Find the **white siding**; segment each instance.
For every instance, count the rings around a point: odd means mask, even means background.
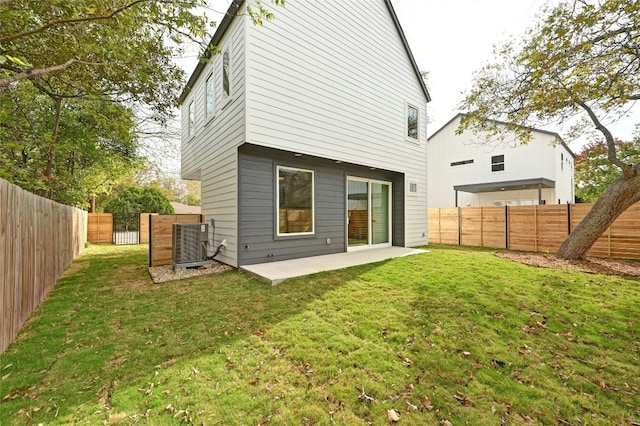
[[[409,183],[418,183],[418,195],[405,197],[405,242],[408,246],[426,244],[426,127],[426,99],[389,12],[383,0],[330,2],[311,0],[288,1],[285,8],[275,8],[275,20],[259,28],[247,23],[247,142],[259,145],[405,173],[407,194]],[[419,142],[411,142],[406,139],[406,102],[419,109]]]
[[[216,259],[237,267],[237,148],[245,139],[244,126],[245,104],[245,56],[244,52],[245,34],[245,17],[238,17],[232,22],[220,44],[221,52],[229,47],[231,56],[231,94],[229,100],[223,101],[222,92],[222,54],[214,56],[210,63],[203,70],[193,88],[182,104],[182,177],[188,179],[201,179],[202,212],[208,219],[215,219],[216,230],[215,241],[217,245],[223,238],[227,240],[226,248]],[[208,77],[212,72],[215,77],[215,115],[205,120],[205,84]],[[187,129],[188,125],[188,105],[192,100],[196,106],[195,135],[188,139]]]
[[[572,202],[573,158],[562,144],[554,145],[555,137],[547,132],[533,131],[533,140],[526,145],[518,144],[514,138],[500,142],[490,142],[480,136],[467,131],[460,135],[454,134],[460,122],[459,115],[428,140],[428,207],[452,207],[456,204],[454,186],[474,184],[543,178],[555,181],[556,189],[543,189],[542,198],[549,204]],[[492,205],[497,201],[514,201],[520,204],[539,199],[537,189],[494,193],[473,194],[458,192],[458,206],[479,206]],[[491,161],[493,156],[504,155],[505,171],[492,172]],[[560,158],[561,151],[564,159],[569,158],[569,163],[561,171]],[[452,162],[473,160],[472,164],[451,166]]]

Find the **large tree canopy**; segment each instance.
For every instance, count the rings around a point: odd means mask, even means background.
[[[607,145],[603,140],[598,141],[586,144],[583,148],[576,156],[575,163],[575,168],[576,196],[580,198],[583,202],[595,202],[602,194],[620,175],[620,169],[609,161]],[[618,157],[625,163],[631,163],[636,159],[640,158],[640,140],[636,139],[631,142],[616,141],[616,148],[618,153]]]
[[[604,0],[600,1],[572,0],[544,10],[540,22],[527,31],[521,41],[511,41],[495,49],[495,62],[485,66],[475,74],[473,87],[461,104],[461,108],[468,111],[461,124],[460,132],[468,128],[499,139],[502,130],[494,125],[492,118],[508,124],[501,129],[516,133],[521,140],[528,141],[531,137],[531,127],[539,126],[540,122],[560,124],[581,117],[572,130],[584,129],[589,125],[602,134],[607,148],[607,161],[616,167],[618,176],[602,194],[590,212],[560,247],[557,256],[565,258],[581,258],[606,229],[623,211],[640,200],[640,157],[621,158],[614,136],[606,124],[624,116],[636,100],[640,99],[640,2],[623,0]]]
[[[87,99],[70,99],[60,106],[60,115],[56,115],[56,105],[49,97],[25,82],[19,82],[0,90],[0,176],[32,192],[40,193],[62,203],[84,207],[90,197],[104,193],[121,177],[137,166],[137,138],[135,134],[135,122],[132,112],[121,104]],[[55,155],[50,155],[52,133],[57,116],[58,118]],[[50,168],[47,179],[44,178],[46,168]]]
[[[126,189],[110,200],[107,204],[104,210],[109,213],[150,213],[173,214],[174,210],[165,194],[159,188],[145,187],[147,188],[134,187]]]

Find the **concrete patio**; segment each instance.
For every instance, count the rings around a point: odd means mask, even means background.
[[[387,247],[382,248],[332,254],[289,260],[242,266],[240,269],[245,271],[259,279],[273,285],[278,284],[289,278],[304,276],[326,271],[336,270],[354,266],[378,262],[389,259],[428,252],[428,250],[400,247]]]

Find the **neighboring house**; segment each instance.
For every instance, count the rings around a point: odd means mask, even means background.
[[[201,206],[193,206],[177,202],[170,202],[170,203],[174,209],[176,215],[177,214],[200,214],[201,212]]]
[[[368,0],[365,8],[361,2],[301,0],[287,2],[285,7],[272,6],[275,19],[257,27],[246,14],[247,1],[234,0],[210,43],[221,52],[197,66],[181,96],[182,130],[182,178],[202,180],[202,212],[208,220],[215,219],[215,242],[226,239],[226,248],[216,259],[235,266],[387,246],[414,246],[427,244],[426,191],[426,105],[430,98],[389,0]]]
[[[532,129],[532,139],[526,146],[517,142],[514,136],[501,142],[490,142],[470,131],[466,131],[459,135],[454,134],[464,114],[458,114],[428,138],[428,204],[430,208],[445,207],[561,204],[574,202],[574,155],[557,133],[542,130]]]

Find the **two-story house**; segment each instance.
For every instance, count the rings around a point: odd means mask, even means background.
[[[212,39],[219,53],[198,64],[180,98],[182,119],[182,178],[202,180],[202,212],[208,220],[215,219],[216,240],[226,239],[226,248],[216,259],[237,266],[386,246],[415,246],[427,243],[426,192],[426,105],[430,98],[390,0],[371,0],[366,2],[298,0],[285,3],[287,7],[274,7],[275,19],[257,27],[246,13],[248,1],[234,0]]]
[[[574,155],[557,133],[542,130],[532,129],[532,139],[527,145],[517,141],[515,135],[500,142],[493,142],[470,131],[466,131],[459,135],[455,133],[464,114],[458,114],[428,138],[428,203],[430,208],[446,207],[521,205],[552,204],[574,203]]]

